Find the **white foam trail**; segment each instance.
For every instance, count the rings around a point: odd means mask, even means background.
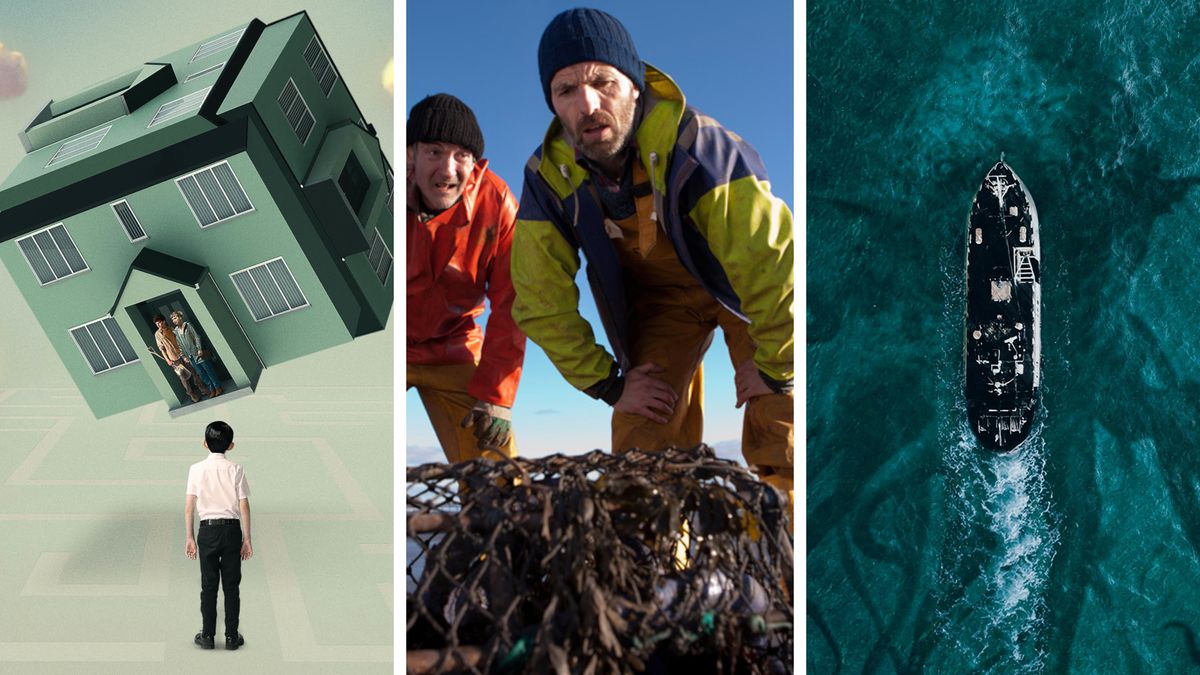
[[[978,577],[967,587],[950,616],[966,617],[959,625],[947,626],[943,633],[955,645],[958,652],[972,661],[977,668],[1003,650],[1003,672],[1041,673],[1044,667],[1040,636],[1044,630],[1046,581],[1059,541],[1057,522],[1044,476],[1045,446],[1039,426],[1017,451],[999,455],[980,449],[964,422],[957,439],[950,444],[945,459],[954,494],[950,510],[964,531],[983,535],[956,547],[938,574],[943,582],[965,584],[968,580],[952,578],[964,560],[979,560]]]
[[[989,576],[997,601],[992,610],[993,625],[1023,631],[1041,627],[1041,620],[1045,610],[1044,599],[1045,582],[1058,542],[1058,534],[1052,523],[1048,493],[1044,479],[1044,443],[1039,433],[1028,441],[1022,451],[989,458],[994,481],[985,486],[988,492],[983,508],[990,516],[990,530],[1000,537],[1000,547],[992,561]]]

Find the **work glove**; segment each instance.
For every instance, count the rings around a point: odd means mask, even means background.
[[[511,408],[501,406],[482,401],[478,401],[462,421],[460,425],[464,428],[474,426],[473,432],[478,441],[479,446],[483,449],[500,450],[508,443],[511,436]]]

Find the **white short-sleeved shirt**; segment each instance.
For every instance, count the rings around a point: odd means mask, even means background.
[[[228,518],[236,519],[240,518],[239,500],[250,497],[250,490],[241,466],[226,459],[222,453],[210,453],[208,458],[192,465],[189,470],[186,493],[197,497],[197,515],[200,520]]]

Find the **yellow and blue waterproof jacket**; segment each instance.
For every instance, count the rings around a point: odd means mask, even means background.
[[[756,151],[738,136],[685,103],[683,93],[667,75],[647,64],[642,116],[635,134],[638,156],[651,180],[657,221],[686,269],[726,308],[749,323],[749,332],[756,345],[755,364],[767,379],[790,383],[793,378],[793,217],[786,204],[771,194],[766,171]],[[571,385],[614,404],[597,386],[636,366],[630,362],[627,293],[617,251],[605,229],[604,213],[589,185],[590,174],[576,162],[576,153],[556,118],[526,167],[512,250],[512,276],[516,297],[511,314],[527,336],[539,345]],[[614,356],[597,344],[591,327],[579,312],[579,290],[574,281],[580,266],[580,250],[588,260],[587,277]]]

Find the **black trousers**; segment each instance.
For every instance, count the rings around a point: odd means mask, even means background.
[[[225,635],[234,636],[238,633],[240,606],[239,586],[241,577],[241,565],[240,551],[242,543],[240,524],[235,521],[229,523],[200,526],[197,541],[198,555],[201,571],[201,595],[202,631],[204,635],[215,635],[218,583],[222,588],[225,602],[224,607]]]

